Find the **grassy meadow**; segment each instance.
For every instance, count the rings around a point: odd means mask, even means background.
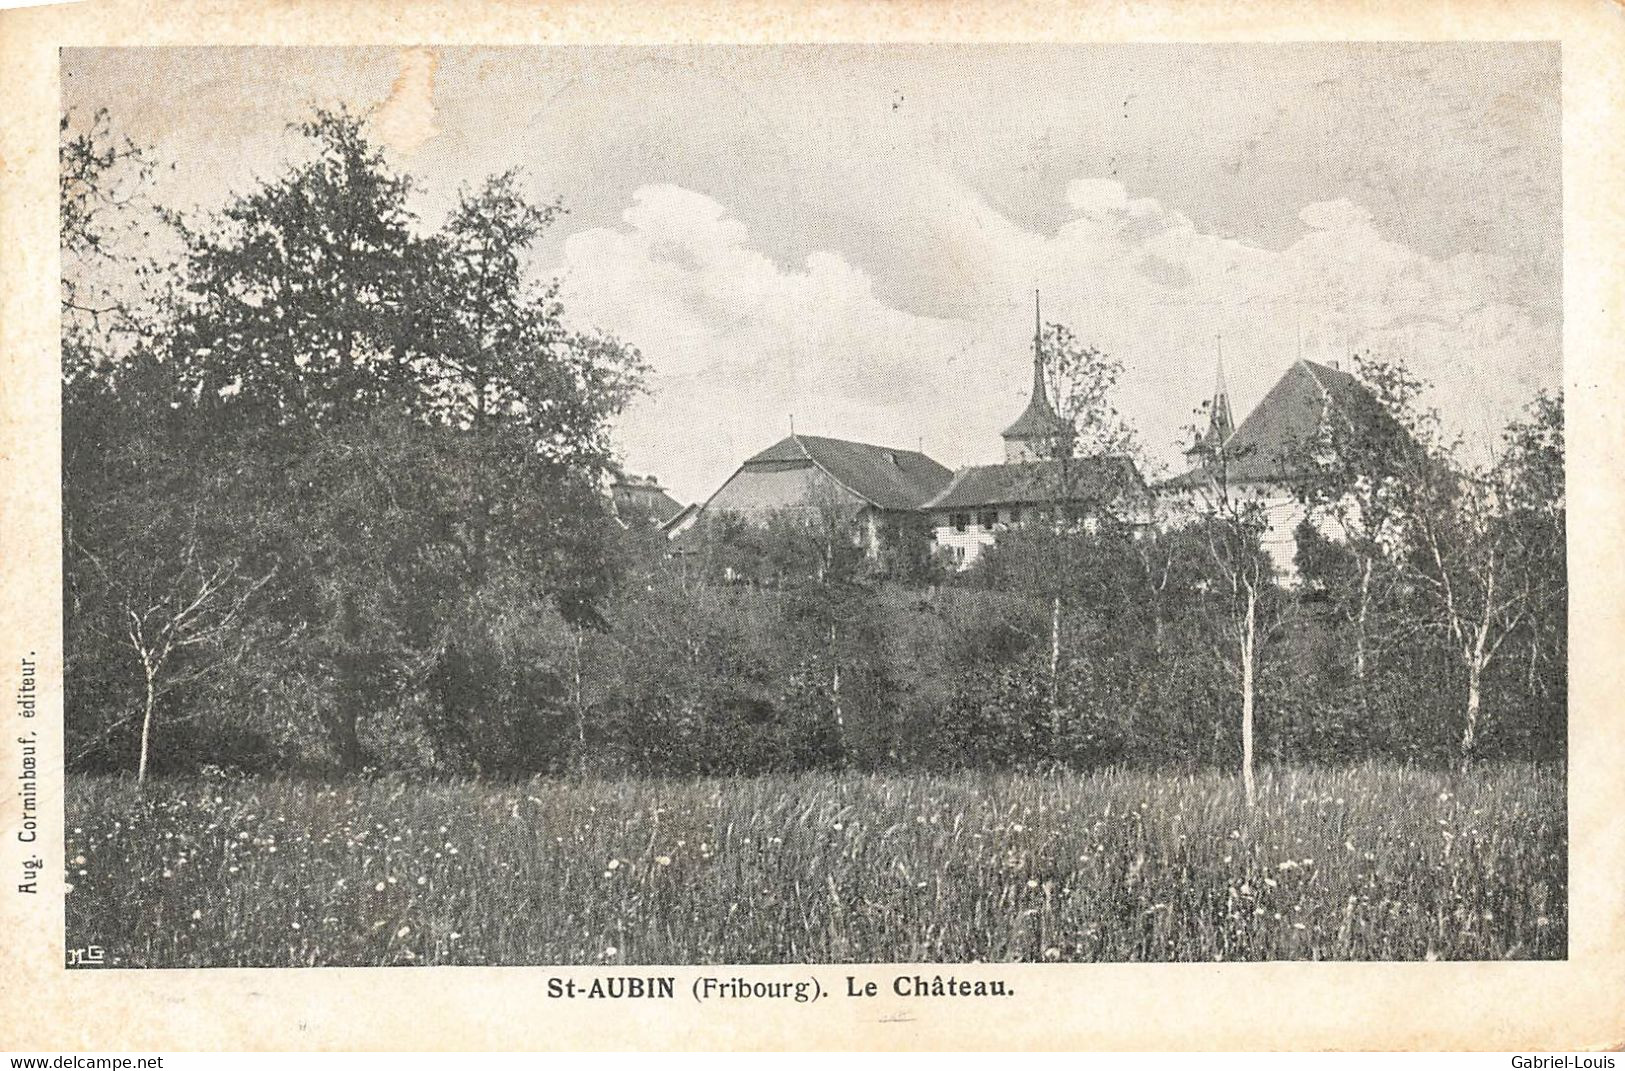
[[[1146,961],[1563,958],[1567,931],[1565,788],[1561,767],[1508,763],[1461,775],[1385,766],[1265,772],[1257,808],[1248,813],[1235,777],[1110,771],[1053,775],[784,775],[725,781],[536,781],[525,783],[263,780],[156,781],[140,792],[130,778],[72,776],[67,795],[67,946],[102,945],[113,967],[467,964],[647,964],[792,962]]]

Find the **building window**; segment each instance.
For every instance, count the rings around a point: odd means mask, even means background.
[[[992,530],[998,522],[998,511],[995,509],[980,511],[978,515],[978,525],[985,530]]]
[[[970,518],[969,513],[962,512],[950,514],[950,522],[956,532],[965,532],[969,526]]]

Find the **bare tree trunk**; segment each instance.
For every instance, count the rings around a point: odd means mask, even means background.
[[[1356,623],[1356,640],[1355,673],[1357,683],[1360,689],[1362,704],[1366,694],[1367,654],[1367,627],[1370,599],[1370,587],[1374,563],[1368,557],[1363,563]]]
[[[1251,584],[1247,584],[1246,608],[1241,641],[1242,727],[1242,768],[1246,803],[1249,808],[1256,804],[1256,791],[1254,773],[1254,725],[1256,630],[1256,594]]]
[[[841,678],[840,665],[836,650],[838,636],[837,625],[832,623],[830,630],[830,654],[832,666],[832,700],[838,747],[844,760],[847,751],[841,695]]]
[[[145,667],[145,704],[141,730],[138,766],[138,785],[145,782],[149,761],[151,731],[155,708],[156,695],[155,688],[155,670],[148,663]]]
[[[1461,773],[1467,773],[1472,762],[1481,702],[1481,683],[1482,665],[1479,659],[1473,658],[1468,661],[1468,692],[1466,710],[1466,722],[1461,744]]]
[[[1475,630],[1473,646],[1463,651],[1468,672],[1468,691],[1465,726],[1461,747],[1461,771],[1466,774],[1473,760],[1481,703],[1482,675],[1493,653],[1488,646],[1493,614],[1494,576],[1491,572],[1482,618]]]
[[[584,696],[583,690],[582,653],[583,638],[580,625],[573,628],[572,693],[572,704],[575,717],[577,741],[575,764],[578,770],[584,768],[586,753]]]
[[[1061,733],[1058,680],[1061,654],[1061,596],[1056,594],[1052,603],[1050,656],[1049,669],[1049,699],[1052,740],[1058,741]]]

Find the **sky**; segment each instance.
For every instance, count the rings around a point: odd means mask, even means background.
[[[442,49],[122,48],[63,52],[64,106],[110,110],[114,124],[165,164],[154,197],[173,208],[208,212],[284,171],[304,150],[288,124],[337,103],[368,115],[393,164],[419,180],[414,206],[431,225],[443,217],[461,187],[517,165],[529,192],[568,209],[533,255],[535,276],[560,279],[568,320],[636,344],[651,368],[647,392],[616,423],[627,470],[659,477],[681,501],[703,501],[745,458],[795,430],[923,450],[950,467],[1002,460],[1000,433],[1023,409],[1031,382],[1032,305],[1124,362],[1119,407],[1137,428],[1153,465],[1175,470],[1193,411],[1211,391],[1219,349],[1239,419],[1299,356],[1343,365],[1360,349],[1400,359],[1426,380],[1449,427],[1483,444],[1539,390],[1561,385],[1560,55],[1555,43],[1462,44],[814,46]]]

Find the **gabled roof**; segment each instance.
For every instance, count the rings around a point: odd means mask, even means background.
[[[1292,454],[1304,444],[1315,438],[1328,407],[1351,414],[1368,410],[1376,402],[1367,389],[1352,374],[1301,358],[1292,365],[1223,444],[1228,479],[1233,482],[1267,482],[1286,478]],[[1164,487],[1174,488],[1194,486],[1210,479],[1211,461],[1163,483]]]
[[[1052,502],[1062,481],[1059,461],[1047,460],[1014,464],[975,466],[959,470],[945,488],[924,506],[931,509],[963,509],[987,506]],[[1069,486],[1068,500],[1106,500],[1145,490],[1145,483],[1130,458],[1115,456],[1101,456],[1069,460],[1065,481]]]
[[[850,492],[883,509],[916,509],[945,486],[952,476],[951,471],[921,452],[823,437],[793,434],[746,460],[741,470],[810,462]]]

